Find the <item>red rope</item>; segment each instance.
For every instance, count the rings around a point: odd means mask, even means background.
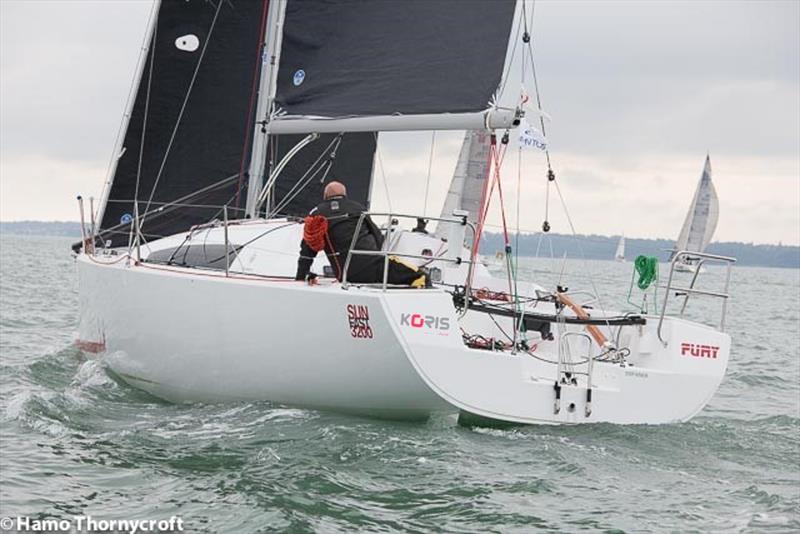
[[[493,151],[490,150],[489,157],[486,165],[485,176],[479,208],[477,227],[475,232],[472,250],[472,260],[474,261],[478,254],[479,245],[484,216],[483,208],[486,202],[491,174],[490,176],[493,158]],[[494,135],[491,135],[491,146],[494,147],[496,143],[496,139]]]
[[[494,172],[488,175],[484,187],[484,194],[481,201],[481,211],[476,231],[476,239],[473,248],[473,260],[477,257],[480,240],[484,228],[490,205],[491,197],[494,191],[495,185],[499,184],[500,176],[500,170],[505,154],[505,145],[501,152],[497,150],[495,139],[493,135],[492,140],[492,148],[490,154],[490,162],[494,164],[493,168]],[[487,174],[492,168],[491,164],[487,170]]]
[[[500,176],[500,170],[499,165],[495,167],[495,180],[497,184],[498,191],[500,202],[501,212],[503,227],[506,258],[505,257],[507,263],[511,261],[511,258],[507,256],[511,250],[507,224],[505,208]],[[514,294],[510,267],[508,271],[509,295]]]
[[[303,239],[314,252],[318,252],[324,249],[329,241],[327,238],[328,230],[328,219],[321,215],[309,215],[304,219]]]
[[[303,239],[314,252],[318,252],[327,248],[331,253],[334,258],[335,265],[338,274],[337,278],[342,280],[343,272],[338,257],[337,253],[330,239],[329,231],[329,223],[327,218],[321,215],[309,215],[304,220]]]

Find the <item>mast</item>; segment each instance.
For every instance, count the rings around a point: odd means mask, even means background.
[[[286,0],[268,0],[267,29],[264,34],[261,76],[258,91],[258,100],[256,116],[262,119],[254,124],[253,140],[249,171],[249,177],[247,193],[246,216],[252,218],[256,216],[256,210],[257,200],[263,183],[270,132],[270,122],[275,94],[282,36],[283,21],[286,8]]]

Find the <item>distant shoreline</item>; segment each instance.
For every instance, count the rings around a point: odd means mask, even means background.
[[[568,235],[551,233],[545,234],[520,234],[519,239],[519,252],[520,256],[561,257],[566,253],[567,257],[608,260],[613,258],[619,236],[581,235],[577,239]],[[750,243],[726,242],[714,242],[706,250],[711,253],[736,257],[738,265],[800,269],[800,247],[784,245],[758,245]],[[69,221],[22,221],[4,222],[0,221],[0,234],[24,236],[47,236],[80,238],[80,223]],[[626,237],[626,256],[630,262],[638,255],[643,254],[657,256],[662,262],[667,260],[673,241],[665,239],[641,239]],[[497,251],[505,249],[502,233],[485,232],[481,246],[482,254],[492,255]],[[516,237],[511,235],[511,245],[516,245]]]

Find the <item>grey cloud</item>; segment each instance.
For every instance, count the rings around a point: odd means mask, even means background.
[[[618,234],[628,221],[647,221],[640,231],[648,235],[672,236],[680,226],[707,149],[711,151],[723,207],[718,235],[726,239],[797,241],[798,170],[800,159],[800,2],[684,1],[536,1],[533,37],[544,108],[554,117],[548,131],[557,172],[577,216],[579,229]],[[34,1],[0,0],[0,149],[3,166],[3,206],[20,205],[31,196],[28,184],[36,184],[41,196],[23,217],[71,217],[74,211],[72,191],[99,188],[127,96],[151,4],[146,1]],[[395,208],[419,209],[428,164],[430,133],[381,135],[381,148]],[[438,132],[429,207],[443,198],[463,134],[458,132]],[[544,167],[540,157],[526,157],[526,227],[538,228]],[[520,85],[518,68],[514,68],[506,88],[506,97],[514,100]],[[761,180],[770,185],[748,193],[738,184],[754,184]],[[384,193],[379,173],[374,190],[379,199]],[[763,217],[762,229],[741,222]],[[756,193],[761,205],[748,207],[748,199]],[[58,187],[46,185],[60,171]],[[663,192],[656,197],[646,196],[651,189]],[[507,176],[515,175],[515,168],[506,167]],[[613,205],[611,212],[597,206]]]
[[[113,137],[121,119],[128,90],[132,80],[150,6],[149,2],[35,2],[1,1],[0,6],[2,43],[0,47],[2,118],[0,122],[0,138],[4,154],[44,154],[69,160],[84,160],[107,159],[112,151]]]

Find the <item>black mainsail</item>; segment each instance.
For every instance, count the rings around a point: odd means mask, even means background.
[[[341,117],[410,114],[458,113],[485,110],[500,81],[515,8],[514,0],[407,0],[403,1],[325,0],[304,0],[287,3],[277,84],[276,103],[280,112],[292,116]]]
[[[396,117],[483,112],[488,108],[501,79],[515,5],[515,0],[407,0],[400,2],[379,2],[363,0],[294,0],[286,3],[274,100],[268,119],[270,132],[282,148],[268,154],[267,170],[308,132],[329,132],[300,152],[279,177],[273,193],[273,206],[279,206],[297,192],[292,189],[306,178],[304,173],[341,131],[345,131],[331,169],[323,181],[335,178],[346,184],[351,198],[368,206],[376,137],[372,128],[347,126],[341,130],[331,127],[330,119],[376,117],[387,117],[389,124]],[[278,213],[294,215],[304,214],[319,201],[323,180],[315,180]],[[295,135],[274,135],[287,125],[293,127]]]

